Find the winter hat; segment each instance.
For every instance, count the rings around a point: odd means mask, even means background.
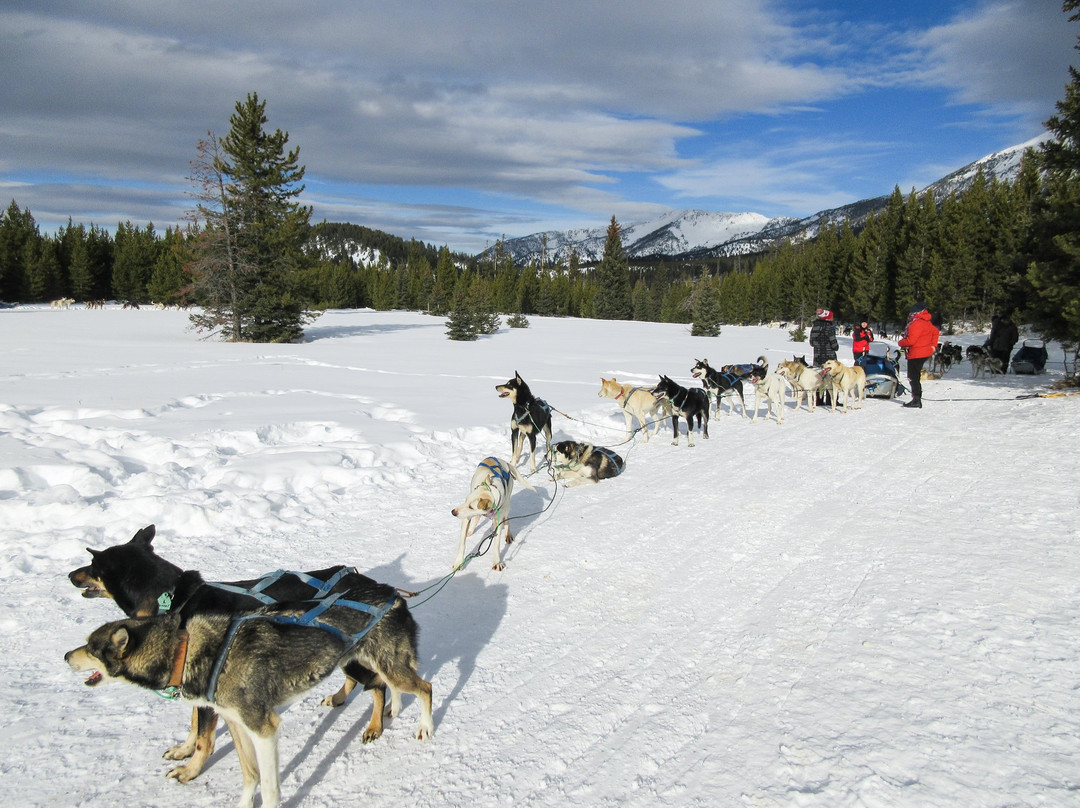
[[[816,311],[817,318],[830,321],[833,320],[834,315],[832,311],[827,309],[822,308],[818,308]]]
[[[927,305],[923,302],[916,302],[909,310],[909,314],[916,314],[927,310]]]

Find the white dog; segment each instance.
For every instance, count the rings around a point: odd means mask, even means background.
[[[762,366],[760,370],[756,369],[749,377],[755,388],[755,411],[750,423],[756,422],[761,402],[763,398],[768,405],[768,415],[772,415],[775,404],[777,423],[782,425],[784,418],[786,385],[782,377],[773,372],[768,372],[766,367]]]
[[[796,411],[799,406],[800,398],[805,396],[807,401],[807,409],[811,412],[815,410],[817,393],[823,385],[823,377],[818,371],[795,360],[788,360],[780,362],[777,374],[786,378],[792,389]]]
[[[847,366],[837,360],[827,360],[823,366],[826,376],[832,383],[832,411],[835,412],[838,393],[843,396],[843,411],[847,412],[849,408],[849,396],[854,399],[858,408],[862,407],[865,395],[866,377],[864,368],[857,366]]]
[[[461,520],[461,529],[457,556],[452,569],[457,570],[465,562],[465,544],[468,537],[473,533],[484,517],[491,518],[493,534],[492,542],[495,559],[492,569],[502,571],[505,566],[501,559],[500,550],[502,542],[511,543],[513,539],[509,527],[511,493],[515,479],[529,490],[536,490],[520,474],[515,466],[494,457],[487,457],[479,463],[471,479],[471,488],[462,505],[452,509],[452,514]]]

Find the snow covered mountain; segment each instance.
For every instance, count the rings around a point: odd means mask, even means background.
[[[623,247],[630,259],[668,258],[689,259],[737,255],[761,252],[780,239],[796,237],[813,237],[825,222],[839,223],[849,219],[856,227],[870,212],[884,209],[890,196],[886,195],[815,213],[802,219],[784,217],[772,218],[753,212],[734,213],[697,210],[670,211],[657,219],[622,225]],[[607,229],[605,225],[600,227],[544,232],[507,240],[502,245],[518,265],[541,260],[546,264],[565,262],[574,251],[582,264],[596,263],[602,258]],[[921,190],[919,194],[931,192],[939,202],[953,192],[961,193],[969,187],[981,167],[985,176],[1009,182],[1016,177],[1024,150],[1037,146],[1049,135],[1045,134],[1030,141],[987,156],[952,173]]]

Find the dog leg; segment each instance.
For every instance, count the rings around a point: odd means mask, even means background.
[[[688,446],[691,447],[695,446],[693,439],[693,415],[687,415],[686,417],[688,436]]]
[[[193,709],[190,733],[184,744],[173,747],[164,754],[166,759],[176,760],[190,758],[186,764],[173,768],[167,773],[167,777],[186,783],[196,778],[201,772],[214,749],[217,714],[211,707],[200,707]]]
[[[674,439],[672,443],[673,447],[679,445],[679,418],[678,414],[672,414],[672,421],[674,433]]]
[[[512,453],[511,464],[516,466],[519,460],[524,444],[524,434],[519,428],[515,427],[512,430]]]
[[[384,671],[379,671],[380,675],[390,684],[392,693],[397,692],[400,706],[400,692],[415,694],[420,704],[421,710],[421,720],[415,736],[418,740],[427,740],[432,736],[434,729],[432,710],[432,688],[431,683],[423,679],[410,667],[398,665]]]
[[[198,735],[199,715],[199,708],[193,708],[192,713],[190,730],[188,735],[183,743],[172,747],[166,751],[163,757],[170,760],[180,760],[189,758],[195,752]]]
[[[466,542],[468,537],[475,529],[474,524],[478,521],[480,517],[470,517],[461,520],[461,527],[457,554],[452,569],[456,570],[464,563]]]
[[[280,722],[279,718],[274,723],[274,730],[268,736],[252,731],[250,738],[254,751],[258,769],[262,800],[262,808],[280,808],[280,776],[277,726]]]
[[[386,689],[383,687],[376,687],[371,690],[372,696],[372,716],[362,738],[362,742],[366,744],[379,738],[383,732],[384,727],[383,723],[383,719],[385,708],[385,693]]]
[[[509,530],[508,524],[504,521],[496,523],[493,527],[492,546],[494,550],[495,561],[492,566],[492,570],[501,571],[505,570],[505,565],[501,559],[501,547],[503,536],[508,536]]]
[[[338,691],[331,695],[324,698],[321,703],[322,706],[331,707],[339,707],[346,701],[348,697],[355,688],[357,684],[356,680],[346,674],[346,681]]]
[[[259,782],[259,771],[256,756],[247,729],[238,721],[226,718],[226,724],[228,728],[238,755],[243,779],[243,790],[240,798],[235,808],[253,808],[254,804],[255,793]]]

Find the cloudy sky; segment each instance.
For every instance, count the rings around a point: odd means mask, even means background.
[[[613,215],[626,224],[680,208],[801,216],[871,196],[919,188],[980,157],[1038,136],[1064,91],[1079,29],[1062,13],[1060,0],[673,0],[469,0],[441,3],[424,0],[244,0],[167,4],[130,0],[0,0],[0,195],[30,210],[44,232],[71,219],[111,228],[121,221],[174,225],[192,205],[189,163],[207,130],[225,136],[235,104],[252,91],[267,101],[269,128],[286,130],[307,171],[304,201],[314,207],[313,220],[348,221],[461,251],[479,252],[499,237],[605,224]]]

